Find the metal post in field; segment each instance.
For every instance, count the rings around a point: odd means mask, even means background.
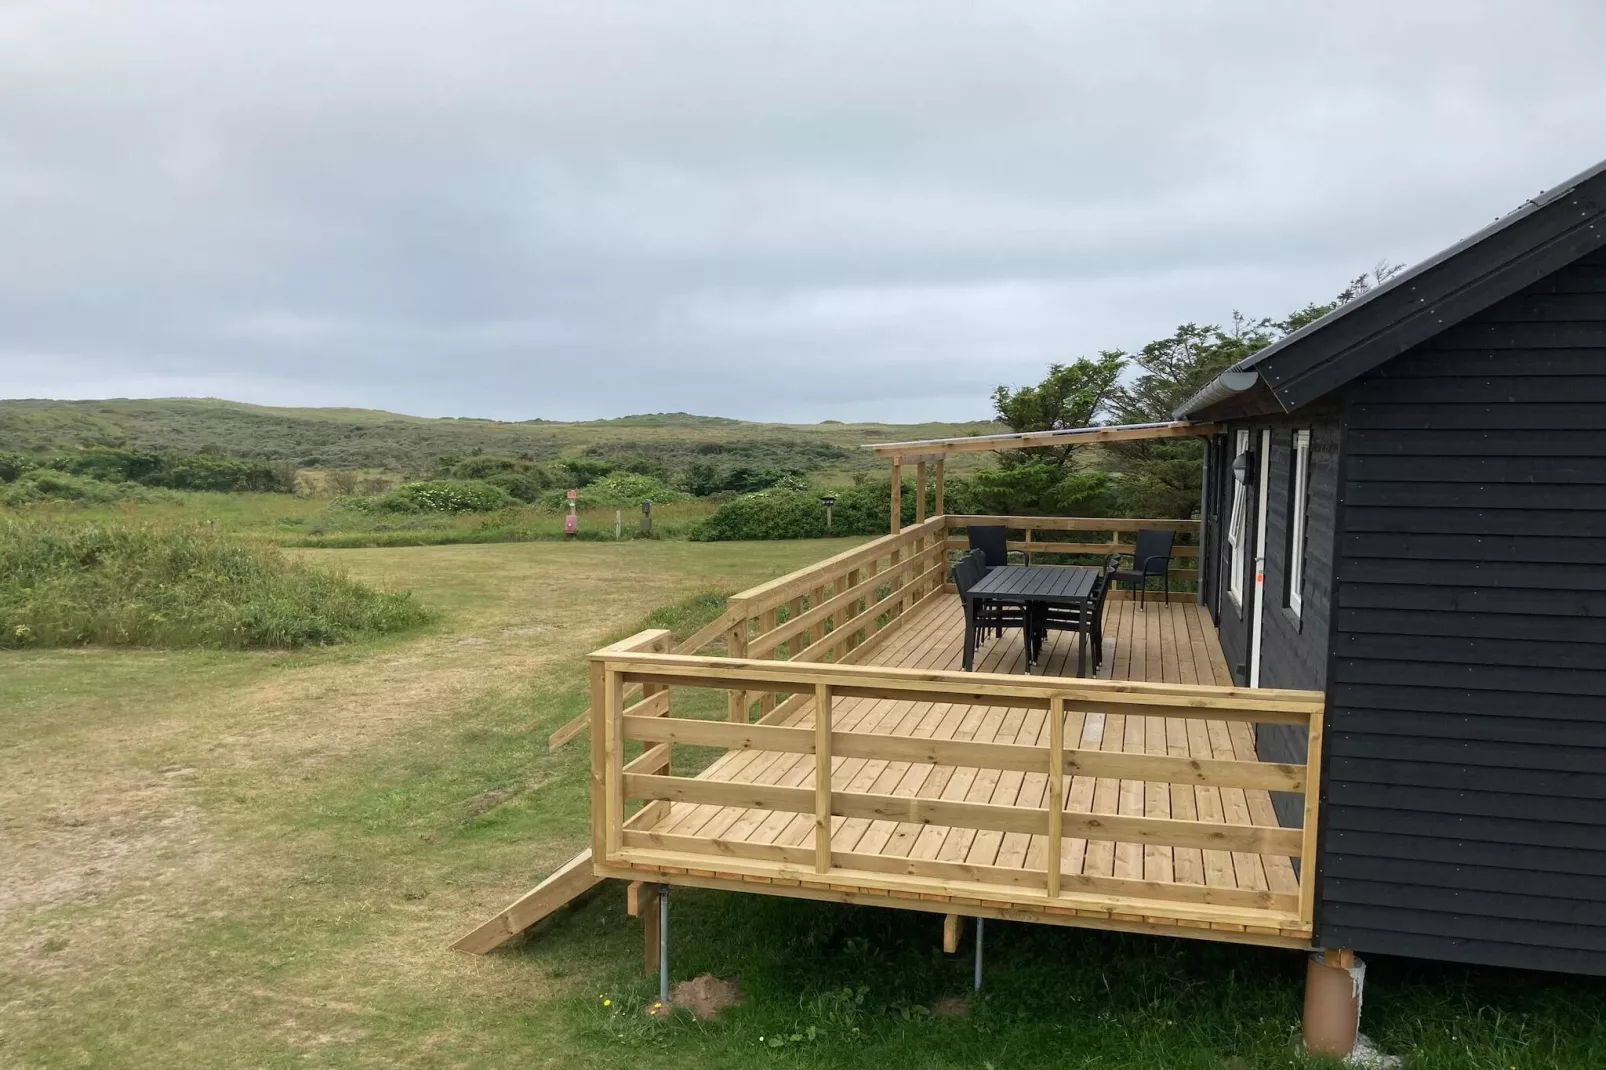
[[[652,529],[651,509],[652,505],[651,500],[642,500],[641,507],[642,516],[640,526],[640,531],[643,536],[650,536]]]
[[[617,541],[622,538],[622,509],[616,509],[616,527],[615,536]]]

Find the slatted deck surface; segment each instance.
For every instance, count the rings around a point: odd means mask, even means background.
[[[1107,607],[1103,677],[1152,682],[1232,685],[1207,615],[1193,603],[1151,603],[1144,612],[1133,602],[1111,600]],[[1296,894],[1299,888],[1288,857],[1067,838],[1063,839],[1061,872],[1250,891]],[[832,850],[1041,872],[1045,856],[1045,836],[836,816],[833,823]],[[832,709],[836,730],[1046,746],[1049,731],[1044,711],[844,697]],[[1066,812],[1143,816],[1238,824],[1277,825],[1267,792],[1076,776],[1066,781]],[[1034,807],[1044,806],[1048,784],[1044,774],[838,757],[832,761],[832,789]],[[1107,751],[1255,761],[1252,726],[1239,722],[1074,713],[1067,722],[1066,744]],[[648,831],[712,841],[802,846],[813,843],[813,815],[676,802]],[[957,598],[945,598],[905,623],[869,661],[884,666],[959,670],[962,652],[962,612]],[[701,774],[702,778],[785,786],[811,786],[815,772],[810,755],[749,750],[727,753]],[[1023,673],[1024,655],[1018,630],[988,639],[977,655],[977,671]],[[1076,637],[1070,633],[1053,633],[1037,674],[1075,675]],[[813,706],[804,706],[784,723],[802,728],[814,725]]]

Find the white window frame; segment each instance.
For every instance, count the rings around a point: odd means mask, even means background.
[[[1228,593],[1234,604],[1241,610],[1243,605],[1245,572],[1247,561],[1247,485],[1234,477],[1232,503],[1227,533],[1227,540],[1230,550],[1230,560]],[[1246,428],[1235,432],[1234,462],[1249,450],[1250,433]]]
[[[1306,550],[1309,473],[1310,429],[1294,431],[1291,471],[1291,526],[1289,546],[1287,606],[1297,618],[1302,614],[1302,590]]]

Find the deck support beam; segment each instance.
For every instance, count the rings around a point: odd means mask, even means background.
[[[964,916],[956,914],[946,914],[943,920],[942,949],[945,954],[955,954],[958,950],[964,927]]]
[[[1308,960],[1302,1027],[1306,1051],[1315,1055],[1346,1057],[1354,1050],[1357,1040],[1366,966],[1348,949],[1327,949],[1311,953]]]

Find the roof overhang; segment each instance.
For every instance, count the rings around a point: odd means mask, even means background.
[[[1216,424],[1183,420],[1173,422],[1088,427],[1072,429],[869,444],[863,447],[872,451],[875,456],[908,460],[935,460],[950,454],[1126,441],[1210,436],[1221,430]]]
[[[1234,365],[1175,410],[1177,419],[1230,419],[1240,416],[1293,411],[1326,395],[1398,355],[1606,244],[1606,165],[1604,161],[1536,197],[1472,235]]]

